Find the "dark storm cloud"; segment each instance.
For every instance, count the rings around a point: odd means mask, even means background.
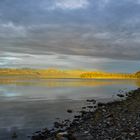
[[[119,60],[132,60],[139,61],[140,59],[140,19],[140,0],[116,0],[118,1],[110,0],[44,0],[39,1],[37,0],[0,0],[0,53],[9,52],[30,54],[43,55],[57,55],[61,58],[66,57],[63,61],[67,60],[68,61],[72,59],[72,56],[81,57],[87,56],[92,59],[101,58]],[[87,64],[82,64],[83,66]]]

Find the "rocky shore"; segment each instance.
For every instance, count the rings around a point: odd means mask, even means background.
[[[81,111],[76,115],[74,117],[73,121],[68,120],[60,121],[58,118],[58,121],[54,122],[54,128],[50,130],[46,128],[40,131],[34,133],[32,137],[31,136],[31,140],[140,140],[140,88],[123,94],[122,93],[117,95],[120,99],[119,100],[107,103],[101,103],[97,102],[93,99],[89,100],[87,100],[87,106],[82,107]],[[69,109],[66,111],[69,113],[73,113],[73,111]]]

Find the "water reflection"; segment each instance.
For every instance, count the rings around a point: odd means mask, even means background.
[[[120,89],[128,88],[126,89],[129,90],[133,88],[136,88],[140,86],[140,81],[132,80],[91,80],[71,79],[22,79],[14,78],[16,79],[10,78],[1,78],[0,83],[0,101],[10,100],[21,101],[43,100],[51,101],[54,100],[83,100],[89,98],[108,98]]]
[[[37,86],[44,86],[52,88],[57,87],[81,87],[86,86],[84,87],[90,86],[97,87],[111,85],[122,84],[135,85],[139,87],[140,87],[140,80],[92,80],[86,79],[88,80],[82,79],[38,79],[22,78],[22,79],[17,77],[13,78],[5,77],[0,77],[0,82],[1,86],[3,83],[3,85],[8,84],[23,85],[28,86],[32,85]]]

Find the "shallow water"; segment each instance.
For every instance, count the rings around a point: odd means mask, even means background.
[[[42,128],[48,127],[52,127],[53,122],[58,118],[64,119],[67,118],[72,118],[72,114],[67,114],[67,109],[73,109],[75,112],[81,109],[86,103],[86,99],[90,98],[105,102],[108,101],[117,99],[116,95],[120,89],[124,91],[128,91],[132,89],[135,89],[140,86],[140,82],[133,80],[92,80],[70,79],[49,79],[45,80],[45,79],[40,80],[36,79],[29,79],[19,80],[18,78],[12,79],[8,78],[0,78],[0,140],[12,140],[11,136],[13,132],[17,132],[18,136],[17,140],[28,140],[27,136],[38,130]]]

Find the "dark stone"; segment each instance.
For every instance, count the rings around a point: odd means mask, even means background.
[[[13,132],[12,137],[12,139],[16,139],[18,137],[16,132]]]
[[[121,98],[125,96],[122,94],[117,94],[117,96]]]
[[[99,101],[98,106],[99,107],[101,107],[105,105],[105,103],[100,103]]]
[[[92,106],[86,106],[91,109],[94,107]]]
[[[54,122],[54,126],[55,128],[59,128],[62,127],[62,124],[58,122]]]
[[[67,110],[68,113],[72,113],[73,111],[70,109]]]
[[[82,107],[82,109],[86,109],[86,107]]]
[[[80,118],[82,116],[78,115],[75,115],[74,118]]]

